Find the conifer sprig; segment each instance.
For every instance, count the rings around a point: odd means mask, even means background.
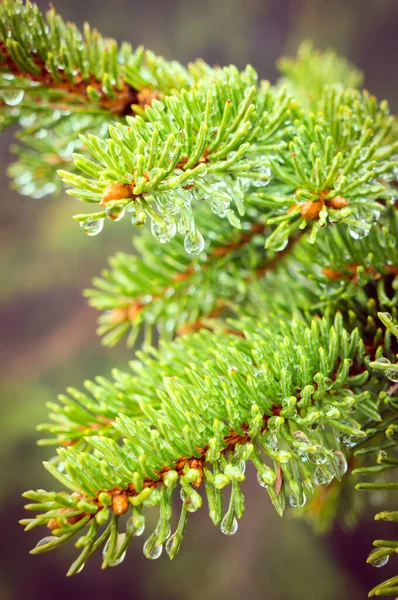
[[[395,480],[394,471],[397,467],[398,461],[395,455],[398,441],[397,406],[398,378],[398,346],[394,351],[386,352],[369,365],[372,369],[383,372],[390,384],[387,390],[382,396],[383,410],[387,410],[393,415],[381,425],[377,425],[367,431],[368,437],[372,439],[372,444],[359,449],[355,452],[355,456],[363,456],[371,460],[374,464],[369,464],[369,460],[365,466],[356,469],[353,473],[359,476],[370,476],[377,479],[374,481],[357,483],[356,489],[376,493],[382,491],[393,491],[398,489],[398,484]],[[381,567],[385,565],[391,556],[395,554],[398,547],[398,542],[394,540],[375,540],[373,544],[375,547],[369,555],[367,562],[376,567]],[[398,575],[387,580],[373,588],[369,594],[370,597],[391,596],[398,593]],[[389,313],[379,313],[379,317],[392,339],[398,342],[398,326]],[[396,522],[398,518],[397,511],[381,511],[375,515],[375,520],[390,522]]]
[[[34,3],[6,0],[0,4],[0,127],[20,123],[18,161],[9,169],[18,191],[34,198],[61,191],[61,175],[71,195],[95,206],[95,212],[75,217],[90,237],[100,232],[105,220],[117,222],[128,214],[140,233],[133,238],[138,255],[117,254],[87,295],[91,304],[104,312],[99,321],[105,343],[112,345],[127,333],[132,346],[143,327],[145,344],[127,370],[85,383],[86,393],[73,389],[49,406],[49,422],[38,428],[49,435],[39,443],[60,447],[45,467],[67,491],[30,491],[24,495],[33,502],[26,507],[39,515],[22,520],[28,530],[46,524],[53,534],[40,541],[33,553],[45,552],[74,537],[81,552],[68,573],[78,573],[95,550],[103,548],[103,568],[121,563],[132,538],[144,533],[146,508],[159,506],[159,521],[144,545],[144,555],[154,560],[165,548],[172,559],[180,548],[188,514],[200,508],[206,495],[211,520],[227,535],[234,534],[245,507],[241,490],[247,461],[251,463],[280,516],[288,504],[303,511],[322,530],[339,511],[339,498],[351,474],[375,476],[375,481],[356,484],[359,490],[397,489],[397,483],[388,478],[398,462],[392,455],[397,439],[397,370],[398,232],[397,209],[398,135],[387,104],[358,89],[362,75],[332,52],[315,53],[309,45],[302,46],[296,59],[280,61],[283,80],[276,85],[259,80],[255,69],[213,68],[200,60],[186,67],[125,44],[119,45],[85,26],[83,32],[62,20],[52,8],[44,17]],[[379,540],[368,561],[379,567],[397,550],[396,541]],[[171,536],[173,490],[179,491],[182,502],[178,525]],[[397,594],[398,581],[395,577],[372,590],[371,595]],[[350,507],[343,506],[345,522],[352,522],[356,502],[349,492]],[[395,522],[397,514],[383,511],[376,518]],[[223,509],[223,487],[231,489],[227,506]],[[128,515],[125,533],[120,529],[122,515]],[[154,332],[161,337],[156,349]],[[376,453],[377,465],[368,462]]]
[[[283,322],[273,331],[275,319],[257,324],[248,319],[241,324],[246,337],[202,332],[164,346],[158,357],[158,366],[153,363],[145,394],[128,392],[133,416],[118,414],[107,433],[85,437],[92,453],[71,446],[58,451],[62,472],[49,463],[45,466],[73,495],[40,492],[27,492],[27,497],[35,501],[28,509],[45,511],[44,515],[23,521],[29,529],[46,523],[59,536],[69,536],[96,520],[95,531],[113,515],[113,527],[117,527],[117,517],[128,512],[131,507],[161,505],[158,526],[143,547],[147,557],[156,559],[170,533],[172,488],[179,484],[182,490],[183,511],[193,512],[201,506],[202,499],[195,490],[205,480],[210,516],[226,535],[234,533],[243,510],[243,499],[240,484],[244,479],[245,461],[250,460],[256,468],[260,485],[266,488],[279,514],[284,512],[286,493],[293,508],[305,504],[305,490],[311,494],[314,485],[327,485],[335,477],[340,478],[347,468],[344,447],[353,445],[364,436],[359,421],[350,415],[354,407],[367,415],[367,405],[377,407],[377,398],[364,394],[361,388],[368,378],[364,348],[356,330],[350,336],[342,327],[342,316],[337,315],[333,325],[326,319],[314,321],[310,329],[306,321],[298,317],[290,323]],[[124,390],[143,389],[143,379],[118,375],[119,384]],[[86,547],[95,543],[95,535],[88,534],[76,544],[84,547],[83,553],[72,568],[71,574],[90,553]],[[230,503],[224,515],[220,490],[229,484],[233,486]],[[170,556],[174,556],[182,540],[180,531],[166,546]],[[67,425],[73,402],[69,401],[61,427],[63,438],[68,439]],[[99,398],[113,392],[108,382],[102,382],[102,388],[93,393]],[[58,537],[48,543],[38,543],[37,553],[58,545]],[[74,392],[75,404],[87,404],[87,398]],[[157,368],[162,375],[163,382],[160,387],[153,375]],[[118,561],[117,548],[104,566]],[[122,445],[115,443],[113,429],[122,439]],[[81,424],[84,411],[75,409]],[[287,331],[293,332],[295,344],[286,335]],[[301,365],[295,375],[291,365]],[[181,364],[182,348],[187,361]]]
[[[294,106],[284,89],[272,91],[268,86],[255,89],[256,76],[250,69],[240,74],[228,68],[214,86],[207,82],[191,91],[168,97],[145,110],[146,121],[128,118],[128,128],[121,125],[110,129],[111,139],[104,142],[96,138],[83,139],[85,144],[99,165],[80,156],[76,157],[77,166],[92,178],[60,172],[66,183],[75,186],[68,193],[88,202],[98,202],[105,207],[101,212],[76,217],[90,234],[101,229],[105,216],[118,219],[126,204],[150,215],[153,235],[163,243],[173,238],[177,230],[189,238],[198,238],[194,222],[194,206],[212,197],[212,211],[222,217],[227,216],[231,224],[239,227],[240,221],[229,207],[233,203],[240,217],[246,213],[244,198],[263,213],[268,224],[277,226],[267,239],[267,247],[278,250],[285,246],[291,234],[313,222],[310,240],[314,241],[319,229],[330,223],[345,222],[360,236],[366,234],[380,213],[380,202],[387,203],[395,197],[395,189],[390,185],[391,175],[398,166],[398,144],[392,136],[392,122],[386,102],[379,105],[366,93],[343,91],[336,87],[326,88],[319,101],[316,115]],[[236,105],[229,100],[231,86],[235,86]],[[191,237],[187,233],[187,220],[191,223]],[[272,179],[266,192],[261,190]],[[204,244],[196,243],[194,252]]]
[[[283,247],[292,231],[305,227],[313,221],[310,240],[314,241],[319,230],[328,224],[346,223],[358,238],[368,233],[373,222],[378,220],[383,202],[387,203],[395,199],[396,191],[389,183],[392,174],[397,167],[397,155],[398,145],[392,134],[393,119],[389,116],[387,104],[383,102],[378,106],[375,98],[366,93],[332,87],[325,88],[317,106],[317,112],[306,115],[303,111],[296,113],[291,138],[288,144],[288,150],[278,150],[278,160],[271,159],[271,172],[280,183],[270,187],[266,192],[259,191],[250,198],[254,203],[272,211],[267,220],[268,224],[278,226],[266,242],[269,247]]]
[[[169,63],[150,52],[145,52],[141,46],[134,52],[130,44],[124,43],[119,47],[114,39],[104,38],[86,23],[82,32],[73,24],[64,22],[52,7],[44,16],[35,3],[18,0],[5,0],[0,7],[0,54],[1,84],[6,107],[19,107],[13,111],[8,108],[8,114],[17,118],[19,112],[29,108],[34,113],[38,112],[33,103],[42,97],[41,108],[78,111],[85,113],[106,111],[116,115],[132,114],[132,105],[144,106],[172,88],[189,87],[193,81],[187,70],[176,62]]]
[[[363,78],[362,73],[346,60],[330,49],[322,53],[313,48],[313,44],[307,41],[301,44],[296,57],[282,57],[277,63],[280,71],[283,75],[282,82],[287,85],[295,97],[299,98],[304,105],[312,110],[317,110],[317,103],[322,96],[325,87],[336,85],[344,89],[356,89],[362,84]]]
[[[173,238],[177,231],[185,237],[185,249],[192,254],[199,254],[203,248],[202,235],[195,225],[194,209],[197,203],[207,202],[218,216],[227,218],[233,226],[240,227],[240,220],[229,205],[233,204],[239,215],[244,216],[244,192],[250,184],[255,187],[268,185],[270,172],[264,157],[251,153],[245,158],[250,147],[260,139],[269,152],[281,143],[281,125],[287,117],[290,100],[284,90],[275,92],[266,84],[256,89],[257,75],[250,67],[240,74],[235,68],[230,67],[219,71],[216,79],[199,83],[192,91],[166,97],[162,102],[155,101],[145,111],[145,119],[127,117],[127,126],[110,127],[110,140],[103,141],[92,136],[83,140],[85,145],[97,163],[80,156],[75,156],[75,164],[91,178],[61,172],[64,182],[75,187],[67,192],[86,202],[100,203],[104,209],[98,213],[76,216],[85,230],[100,229],[106,215],[116,221],[123,213],[126,205],[136,212],[137,224],[141,226],[145,215],[150,215],[152,233],[162,244]]]
[[[257,212],[249,211],[242,222],[242,228],[232,239],[224,219],[211,224],[211,233],[206,231],[209,225],[206,208],[197,211],[197,219],[206,241],[204,254],[191,261],[177,238],[170,242],[165,253],[160,250],[152,236],[144,234],[134,242],[139,255],[117,253],[110,261],[111,268],[92,281],[95,287],[85,292],[90,304],[101,311],[98,332],[106,345],[114,345],[126,334],[129,345],[133,345],[141,329],[145,329],[145,341],[153,339],[154,330],[158,330],[162,339],[195,330],[199,327],[215,330],[226,330],[225,317],[247,311],[257,314],[260,306],[285,308],[287,316],[295,309],[317,312],[332,303],[337,308],[343,308],[353,326],[367,320],[369,334],[379,331],[377,311],[394,311],[398,303],[395,280],[398,274],[398,257],[396,241],[398,237],[398,219],[396,210],[392,207],[384,211],[379,224],[372,226],[368,235],[358,239],[347,226],[326,228],[320,233],[319,244],[311,245],[305,235],[293,237],[283,251],[277,253],[263,249],[263,239],[268,227],[260,224]],[[370,327],[370,314],[372,319],[372,333]],[[154,254],[157,258],[155,265],[153,261]],[[296,277],[291,281],[292,272]]]

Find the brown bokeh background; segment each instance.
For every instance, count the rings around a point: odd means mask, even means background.
[[[276,516],[263,489],[259,488],[250,472],[246,486],[246,512],[236,535],[228,538],[213,527],[204,510],[191,517],[181,555],[171,563],[166,556],[152,563],[142,556],[142,540],[135,540],[122,566],[101,573],[98,558],[92,558],[82,573],[69,581],[64,574],[75,551],[72,545],[42,556],[29,556],[28,551],[40,538],[40,531],[24,534],[17,522],[23,515],[23,490],[53,485],[40,463],[50,455],[48,450],[36,447],[34,426],[46,418],[45,404],[70,384],[78,387],[85,378],[108,373],[113,366],[123,366],[131,356],[122,343],[114,350],[102,348],[95,334],[96,313],[88,307],[80,292],[105,265],[107,257],[118,250],[131,248],[131,231],[126,222],[107,228],[98,239],[86,238],[70,217],[80,210],[77,201],[67,197],[32,200],[10,191],[5,169],[11,160],[8,148],[12,138],[9,131],[0,138],[0,185],[2,200],[0,231],[1,293],[0,297],[1,433],[0,442],[3,467],[0,482],[0,506],[2,541],[0,596],[1,600],[64,600],[74,598],[150,600],[214,600],[245,597],[255,600],[360,600],[384,576],[394,573],[394,563],[380,571],[364,564],[373,538],[389,536],[388,529],[373,522],[373,506],[355,530],[346,533],[338,524],[327,536],[318,538],[305,523],[288,517],[282,520]],[[261,76],[273,80],[276,76],[275,61],[281,54],[294,53],[300,40],[312,39],[318,48],[334,47],[364,70],[366,86],[380,98],[386,97],[396,112],[398,108],[398,2],[394,0],[173,0],[53,0],[56,7],[66,19],[82,24],[85,19],[109,36],[147,46],[159,54],[185,62],[200,56],[211,63],[244,65],[251,62]],[[38,2],[43,9],[49,4]]]

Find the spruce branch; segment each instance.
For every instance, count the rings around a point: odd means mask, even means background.
[[[362,73],[342,57],[338,56],[333,50],[328,50],[322,53],[315,50],[312,43],[308,41],[300,44],[296,58],[282,57],[277,64],[283,76],[282,83],[288,86],[295,97],[299,98],[304,105],[312,110],[316,110],[318,102],[322,95],[324,88],[331,85],[337,85],[343,88],[359,88],[363,80]]]
[[[167,253],[160,252],[153,237],[148,234],[138,237],[135,245],[140,255],[118,254],[110,260],[112,270],[103,272],[101,277],[94,280],[95,289],[85,291],[91,305],[104,312],[99,321],[99,334],[104,334],[104,343],[113,345],[129,330],[128,344],[133,345],[142,326],[146,329],[145,342],[152,340],[152,331],[155,326],[163,338],[170,338],[175,332],[179,335],[203,327],[210,329],[225,328],[225,322],[218,317],[232,312],[231,300],[235,305],[237,294],[244,298],[254,272],[259,277],[283,257],[263,250],[263,237],[266,227],[257,221],[256,213],[242,223],[242,230],[231,233],[225,221],[221,220],[211,224],[211,230],[207,236],[209,224],[207,210],[198,210],[197,222],[206,240],[203,254],[190,260],[182,244],[176,239],[170,242]],[[158,260],[153,262],[154,254]]]
[[[161,252],[152,236],[146,232],[134,241],[139,256],[119,253],[111,259],[111,270],[102,271],[101,278],[94,278],[95,289],[85,291],[90,304],[101,311],[98,333],[104,335],[103,342],[112,346],[127,334],[129,345],[133,345],[142,327],[146,331],[145,340],[150,341],[156,328],[162,338],[169,338],[176,333],[181,334],[203,327],[214,330],[225,328],[225,316],[246,312],[258,315],[258,306],[284,306],[288,316],[294,308],[314,313],[331,303],[347,315],[347,325],[352,326],[359,318],[360,328],[367,322],[369,345],[382,333],[377,325],[377,311],[392,311],[397,304],[398,298],[394,290],[398,261],[396,242],[398,235],[398,221],[396,209],[391,208],[384,212],[379,223],[371,228],[368,236],[357,240],[346,226],[327,228],[320,233],[320,243],[312,245],[304,235],[292,237],[284,250],[276,253],[263,250],[263,237],[268,227],[260,224],[258,213],[251,213],[242,220],[242,230],[231,238],[227,224],[221,219],[209,225],[206,210],[198,210],[198,222],[206,240],[205,253],[191,261],[176,238],[168,244],[168,253]],[[306,278],[305,286],[302,277]]]
[[[361,476],[371,476],[374,480],[370,482],[361,482],[356,485],[356,489],[375,493],[385,490],[398,490],[398,485],[394,478],[394,471],[398,465],[398,461],[394,454],[397,447],[398,437],[397,411],[398,407],[398,389],[396,384],[398,380],[398,347],[395,343],[395,350],[391,349],[392,344],[388,343],[387,349],[389,356],[394,355],[395,364],[385,356],[379,356],[374,362],[370,363],[370,367],[378,371],[382,371],[390,382],[394,382],[381,397],[384,407],[384,411],[388,411],[389,417],[381,424],[367,430],[368,436],[372,438],[372,445],[356,450],[356,455],[365,455],[377,464],[369,464],[369,459],[366,466],[355,470],[354,474]],[[376,567],[382,567],[387,563],[391,555],[395,554],[398,547],[398,542],[393,540],[375,540],[373,544],[375,547],[369,555],[367,562]],[[398,577],[393,577],[378,585],[370,591],[369,597],[378,596],[390,596],[398,593]],[[379,317],[388,333],[397,343],[398,339],[398,327],[389,313],[379,313]],[[398,515],[396,511],[383,511],[375,515],[375,520],[380,520],[388,522],[394,522],[398,521]]]
[[[194,512],[203,502],[195,489],[205,480],[211,519],[227,534],[234,533],[243,510],[243,501],[239,483],[244,480],[244,464],[249,459],[258,471],[259,484],[266,488],[278,512],[283,514],[287,492],[292,506],[303,506],[305,494],[313,491],[314,483],[324,486],[346,469],[342,441],[349,446],[364,437],[359,420],[349,415],[355,405],[361,415],[361,404],[371,402],[369,396],[364,397],[361,386],[368,378],[367,370],[358,373],[365,358],[363,344],[355,331],[351,335],[342,328],[342,316],[337,314],[333,326],[326,318],[314,322],[309,330],[307,322],[299,317],[275,330],[275,320],[257,324],[249,319],[240,324],[246,337],[202,332],[165,345],[158,357],[158,367],[152,362],[152,374],[146,387],[141,379],[123,375],[119,380],[127,390],[135,386],[145,390],[146,398],[139,394],[135,407],[143,414],[139,418],[118,414],[108,434],[86,436],[85,442],[92,448],[91,454],[71,445],[58,451],[63,473],[50,463],[45,466],[72,494],[57,494],[40,491],[26,493],[35,503],[28,509],[45,511],[44,515],[23,521],[28,529],[44,524],[54,529],[55,536],[66,536],[95,520],[98,525],[105,524],[112,512],[116,517],[128,512],[131,507],[160,505],[160,517],[155,532],[147,540],[143,550],[149,558],[156,558],[169,535],[171,491],[178,483],[182,487],[183,511]],[[220,490],[230,483],[233,487],[230,504],[223,518]],[[181,542],[179,533],[167,546],[172,558]],[[58,542],[54,540],[48,544],[38,544],[37,553],[51,548]],[[153,376],[159,366],[163,381],[160,389]],[[96,537],[88,535],[77,546],[93,544]],[[122,446],[114,442],[112,429],[122,438]],[[277,482],[277,463],[283,475],[282,482]],[[197,357],[195,362],[181,360],[183,355]],[[297,346],[285,335],[288,330],[293,333]],[[288,366],[294,364],[301,365],[296,375]],[[301,460],[303,453],[311,460],[307,467]],[[117,560],[115,548],[110,559],[104,566]],[[103,391],[96,394],[110,392],[106,382]],[[276,462],[273,468],[268,463],[269,458]],[[68,436],[64,420],[63,436]],[[330,334],[335,341],[329,346]],[[179,360],[182,368],[177,377]],[[84,548],[84,557],[91,553]]]
[[[309,44],[301,46],[297,59],[281,59],[282,81],[274,85],[260,80],[253,68],[213,68],[200,60],[186,67],[125,43],[119,45],[85,26],[83,32],[62,20],[53,8],[44,16],[32,2],[6,0],[0,4],[0,127],[20,124],[18,160],[9,170],[19,192],[36,198],[61,191],[61,177],[72,196],[95,205],[94,211],[74,217],[88,236],[96,236],[106,222],[117,222],[128,215],[139,232],[133,238],[138,255],[117,254],[86,296],[102,312],[99,331],[110,346],[126,334],[132,346],[143,328],[144,344],[130,365],[130,371],[114,370],[111,378],[98,377],[81,391],[71,388],[49,407],[49,420],[38,429],[49,435],[38,443],[59,448],[45,467],[65,491],[28,491],[28,509],[39,514],[22,522],[29,529],[44,525],[52,531],[31,552],[40,554],[74,538],[81,552],[68,573],[78,573],[92,554],[102,546],[103,568],[121,563],[133,538],[144,533],[146,508],[159,506],[159,521],[144,545],[144,554],[152,560],[160,555],[164,544],[171,559],[178,553],[189,513],[200,509],[206,496],[211,520],[227,535],[234,534],[245,507],[242,489],[247,461],[251,463],[280,516],[288,503],[324,531],[343,510],[343,521],[353,524],[362,495],[353,493],[354,476],[369,475],[376,480],[356,484],[357,490],[397,490],[391,471],[396,467],[397,416],[398,222],[397,210],[398,130],[385,100],[379,103],[368,92],[355,89],[362,82],[359,72],[332,52],[316,53]],[[397,541],[377,540],[368,561],[378,566],[397,550]],[[181,493],[181,511],[175,531],[171,536],[173,490]],[[397,594],[398,581],[395,577],[372,590],[371,595]],[[397,521],[397,513],[382,511],[376,518]],[[223,487],[231,489],[227,507],[223,508]],[[120,517],[128,515],[124,533]]]
[[[314,242],[320,228],[341,222],[348,224],[358,237],[366,235],[384,205],[396,198],[391,180],[398,165],[397,154],[398,144],[392,136],[392,121],[385,101],[379,105],[368,93],[341,90],[335,87],[325,88],[317,106],[317,113],[307,115],[303,109],[293,103],[283,88],[274,90],[263,84],[257,91],[254,85],[257,77],[250,69],[241,74],[228,67],[213,86],[208,80],[191,91],[171,96],[145,110],[146,121],[127,117],[129,127],[110,127],[111,138],[105,142],[94,137],[84,138],[84,143],[98,163],[77,156],[78,167],[92,177],[78,176],[61,171],[65,183],[75,186],[67,192],[84,201],[103,204],[103,211],[75,217],[92,236],[100,231],[107,216],[114,220],[124,213],[125,206],[137,207],[140,214],[149,213],[153,236],[165,244],[178,232],[185,234],[187,252],[199,253],[203,247],[202,234],[197,234],[194,218],[195,206],[212,198],[212,210],[217,216],[227,217],[232,226],[240,227],[240,221],[229,207],[233,201],[240,218],[246,211],[244,200],[264,214],[267,224],[276,226],[265,242],[267,247],[278,251],[286,245],[290,235],[312,223],[310,240]],[[228,89],[233,84],[236,88],[237,105],[230,102]],[[144,217],[140,216],[137,223],[141,226]],[[271,182],[266,192],[260,189]]]
[[[219,71],[217,78],[199,82],[192,91],[166,97],[162,102],[154,101],[151,107],[145,110],[145,119],[127,117],[127,126],[118,125],[109,129],[110,139],[104,141],[92,136],[83,139],[85,145],[98,163],[77,156],[75,161],[79,169],[92,177],[76,176],[67,172],[60,173],[65,183],[75,186],[67,192],[83,201],[102,204],[103,210],[97,213],[75,216],[86,232],[92,234],[101,230],[104,218],[108,216],[115,221],[123,215],[125,206],[129,206],[138,213],[136,217],[139,227],[148,214],[151,219],[151,227],[154,237],[163,243],[173,238],[177,231],[184,236],[187,253],[198,254],[203,248],[202,234],[196,229],[193,208],[205,200],[220,218],[226,217],[233,226],[240,228],[240,220],[230,205],[234,204],[239,215],[244,216],[244,191],[249,186],[266,186],[269,181],[270,171],[263,156],[250,154],[246,160],[245,154],[257,138],[270,150],[280,143],[282,132],[279,127],[286,117],[290,101],[284,90],[275,92],[266,84],[256,89],[257,74],[249,67],[241,74],[233,66]]]
[[[366,93],[343,90],[334,86],[325,88],[317,106],[317,113],[307,115],[301,110],[294,121],[295,129],[288,144],[289,152],[279,150],[278,160],[271,159],[271,170],[284,185],[282,192],[271,184],[266,192],[259,191],[250,198],[252,202],[272,211],[266,223],[278,225],[267,241],[267,247],[283,247],[292,231],[306,227],[312,222],[310,241],[314,242],[319,230],[328,224],[345,223],[358,238],[367,235],[373,222],[379,218],[383,203],[388,203],[394,200],[396,192],[390,181],[397,163],[397,143],[391,136],[393,120],[389,115],[386,103],[377,104],[375,98]]]
[[[194,80],[182,66],[175,62],[169,63],[140,47],[135,53],[129,44],[123,44],[119,47],[113,39],[104,38],[86,23],[82,32],[73,24],[64,22],[52,7],[44,16],[35,4],[27,0],[26,4],[20,0],[5,0],[0,7],[0,53],[1,85],[3,92],[5,114],[10,113],[17,119],[19,112],[29,108],[31,112],[36,113],[33,103],[39,101],[42,107],[51,110],[74,110],[86,113],[103,111],[118,115],[132,114],[134,105],[143,107],[170,90],[170,86],[189,86]],[[14,111],[8,107],[19,107]]]
[[[104,136],[108,125],[124,119],[125,114],[139,114],[143,107],[175,89],[192,86],[196,78],[175,61],[169,62],[140,47],[135,51],[126,43],[119,47],[113,39],[104,38],[86,23],[81,33],[74,24],[66,23],[52,8],[43,16],[35,3],[7,0],[0,4],[0,130],[17,123],[22,127],[18,136],[24,143],[13,148],[19,160],[9,169],[14,185],[21,193],[37,197],[61,191],[61,183],[56,172],[61,168],[75,169],[71,157],[73,152],[84,151],[78,135],[88,133]],[[199,64],[191,69],[199,75],[201,71]]]

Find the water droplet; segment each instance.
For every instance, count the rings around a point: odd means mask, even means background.
[[[257,472],[257,479],[258,483],[261,487],[266,488],[270,485],[263,480],[261,473]]]
[[[259,174],[261,178],[257,179],[253,179],[252,184],[256,187],[262,187],[268,184],[270,180],[271,174],[271,170],[269,165],[267,164],[262,164],[253,169],[253,171]]]
[[[210,196],[206,190],[198,187],[195,187],[194,194],[197,199],[201,201],[206,202],[210,200]]]
[[[243,460],[239,460],[238,467],[242,474],[245,474],[246,468],[246,462]]]
[[[200,495],[196,491],[191,488],[190,494],[181,487],[180,491],[180,495],[181,499],[184,503],[187,511],[190,512],[195,512],[201,507],[202,503],[202,499]]]
[[[358,240],[363,238],[367,236],[369,232],[369,229],[364,229],[360,227],[350,226],[349,231],[350,235],[354,240]]]
[[[281,251],[285,249],[288,243],[288,238],[284,238],[282,239],[276,239],[270,243],[268,245],[269,249],[274,251],[276,252]]]
[[[176,192],[178,195],[180,199],[180,207],[181,205],[181,201],[183,206],[187,209],[190,207],[193,199],[193,195],[191,191],[183,188],[177,188]],[[191,185],[193,185],[195,181],[191,181]],[[187,185],[189,185],[189,182],[186,182]]]
[[[308,459],[312,462],[316,463],[317,464],[325,464],[327,461],[327,456],[324,451],[320,445],[316,446],[316,447],[314,452],[311,452],[307,453]]]
[[[116,222],[120,220],[124,217],[125,213],[125,207],[122,205],[115,205],[111,206],[107,206],[105,210],[106,210],[107,217],[111,220]]]
[[[349,447],[353,446],[361,440],[358,437],[345,432],[340,432],[339,434],[340,440],[343,444]],[[351,427],[352,427],[352,423],[348,421],[341,421],[341,424],[342,423]]]
[[[177,228],[179,233],[184,236],[188,234],[193,230],[194,226],[194,218],[191,209],[183,209],[181,212],[181,216],[178,221]]]
[[[116,566],[122,563],[126,555],[126,551],[124,551],[120,557],[116,559],[110,559],[108,564],[112,567]],[[125,536],[124,532],[123,534],[118,535],[116,552],[119,549],[124,540]],[[110,538],[109,538],[106,543],[103,549],[102,554],[103,558],[105,559],[109,546],[110,542]]]
[[[317,485],[325,486],[330,484],[333,479],[333,478],[332,474],[328,472],[323,470],[319,467],[315,470],[313,477],[314,481]]]
[[[175,222],[167,222],[165,221],[161,224],[154,220],[151,220],[151,231],[153,236],[161,243],[166,243],[170,241],[174,236],[176,232],[176,226]]]
[[[131,217],[131,221],[132,225],[139,228],[144,226],[146,222],[146,217],[147,219],[146,213],[142,210],[135,210],[133,216]]]
[[[225,515],[221,522],[220,528],[223,534],[228,535],[234,535],[236,532],[238,528],[238,523],[236,518],[233,518],[232,522],[230,522],[229,516]]]
[[[196,255],[200,254],[203,250],[205,245],[203,236],[198,230],[194,230],[187,234],[184,240],[184,248],[188,254]]]
[[[272,434],[267,437],[266,442],[272,449],[277,450],[279,449],[278,439],[276,435],[274,434]]]
[[[35,124],[37,117],[34,113],[29,115],[22,115],[19,120],[20,125],[25,128],[31,127]]]
[[[398,368],[394,368],[386,370],[386,376],[393,382],[398,382]]]
[[[175,539],[176,539],[177,533],[174,533],[174,534],[170,536],[166,543],[165,548],[168,555],[171,556],[173,552],[173,547]]]
[[[299,430],[300,431],[294,431],[292,434],[293,437],[299,442],[306,445],[310,445],[310,442],[308,437],[304,432]]]
[[[111,559],[108,564],[109,564],[110,567],[114,567],[122,563],[124,560],[127,553],[127,551],[124,551],[119,558],[115,559]]]
[[[248,191],[251,185],[252,181],[252,180],[246,177],[238,177],[237,180],[237,182],[243,192],[244,192]]]
[[[335,460],[337,464],[337,469],[339,473],[340,476],[343,476],[347,471],[348,466],[347,461],[344,454],[340,451],[339,450],[334,452]]]
[[[162,544],[154,544],[152,538],[150,537],[145,543],[143,548],[143,552],[146,558],[153,560],[159,558],[162,553],[163,548]]]
[[[212,198],[210,204],[212,212],[216,215],[222,218],[226,216],[228,211],[230,207],[230,202],[226,200]]]
[[[378,568],[382,567],[386,565],[389,559],[389,556],[385,556],[383,557],[382,557],[373,561],[372,561],[371,565],[377,568]]]
[[[134,536],[138,536],[137,537],[142,535],[145,529],[145,519],[143,515],[138,515],[134,520],[134,528],[135,526]]]
[[[390,360],[388,358],[384,357],[379,357],[377,360],[378,363],[386,364],[390,364]]]
[[[290,505],[294,508],[299,508],[303,507],[306,503],[306,496],[304,492],[303,491],[300,497],[300,495],[292,494],[289,495],[289,501]]]
[[[8,89],[10,90],[5,90],[3,93],[3,98],[5,103],[10,106],[17,106],[22,100],[24,96],[24,91],[22,90]]]
[[[169,523],[167,523],[165,527],[165,529],[162,536],[162,542],[163,542],[169,539],[171,532],[171,528]]]
[[[89,236],[95,236],[99,234],[102,230],[103,229],[104,219],[96,219],[94,220],[87,220],[80,223],[80,226],[84,233]]]
[[[59,539],[55,536],[48,536],[43,538],[36,544],[36,548],[38,548],[46,545],[54,541],[58,540]]]
[[[310,442],[307,435],[304,432],[300,431],[296,431],[292,433],[292,435],[300,445],[301,446],[295,446],[294,448],[295,452],[299,455],[304,462],[308,460],[308,457],[306,453],[306,446],[310,446]]]
[[[174,190],[168,190],[159,196],[155,195],[157,203],[160,208],[161,212],[166,215],[170,215],[174,216],[178,214],[181,210],[181,208],[184,204],[184,196],[180,193],[178,193]]]

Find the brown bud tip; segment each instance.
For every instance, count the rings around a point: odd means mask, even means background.
[[[160,100],[162,96],[161,92],[145,87],[138,92],[137,96],[138,102],[137,102],[141,107],[150,106],[154,100]]]
[[[116,182],[106,187],[102,195],[100,205],[104,206],[111,201],[120,200],[128,198],[133,198],[134,195],[132,190],[132,186],[129,184],[120,183]]]
[[[112,310],[110,314],[109,319],[111,323],[119,323],[127,319],[128,317],[128,309],[126,308],[116,308]]]
[[[341,196],[337,196],[326,202],[327,206],[334,209],[339,209],[343,208],[348,205],[348,200],[345,198]]]
[[[305,220],[315,220],[317,219],[322,208],[323,204],[321,200],[317,200],[313,201],[309,200],[303,204],[300,208],[300,212],[302,216]]]
[[[82,513],[83,514],[75,515],[71,516],[66,519],[69,524],[74,524],[81,520],[85,515]]]
[[[127,311],[127,316],[130,321],[134,321],[139,313],[143,306],[139,301],[133,301],[129,307]]]
[[[326,268],[322,268],[322,272],[327,278],[332,279],[341,279],[343,276],[340,272],[331,268],[330,268],[324,267]]]
[[[60,524],[58,520],[59,519],[53,518],[49,520],[47,524],[47,527],[52,530],[56,529],[60,527]]]
[[[122,494],[118,494],[113,497],[112,502],[112,508],[115,514],[117,515],[121,515],[126,513],[128,509],[129,505],[129,504],[128,500],[126,496]]]

